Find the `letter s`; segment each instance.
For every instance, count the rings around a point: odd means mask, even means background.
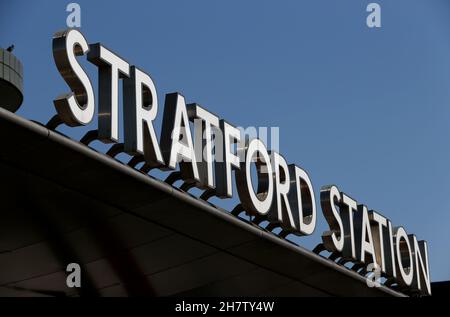
[[[94,115],[95,106],[94,93],[89,77],[76,60],[76,56],[86,55],[89,50],[89,46],[83,35],[78,30],[72,29],[55,33],[53,40],[53,54],[56,65],[61,75],[73,92],[61,95],[54,100],[54,104],[59,116],[64,123],[72,127],[89,124],[92,120]]]
[[[340,203],[341,196],[338,188],[333,185],[322,187],[320,195],[321,206],[325,217],[330,227],[330,231],[324,232],[322,236],[322,240],[326,249],[331,252],[342,252],[344,247],[344,230],[342,220],[339,212],[335,205]]]

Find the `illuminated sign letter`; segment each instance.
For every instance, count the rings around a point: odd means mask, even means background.
[[[98,66],[99,72],[98,86],[99,98],[98,121],[98,127],[99,139],[106,143],[113,143],[118,142],[119,136],[119,120],[118,116],[119,108],[119,94],[118,90],[119,78],[129,77],[130,71],[130,65],[124,60],[100,44],[90,44],[90,50],[87,56],[89,61]]]
[[[373,241],[375,248],[375,255],[377,263],[380,264],[381,272],[386,273],[387,271],[386,258],[385,253],[389,252],[389,236],[387,223],[387,219],[378,213],[374,211],[369,211],[368,215],[371,227],[372,237],[373,235]]]
[[[431,290],[429,269],[428,254],[427,241],[418,241],[415,235],[409,235],[409,240],[412,245],[414,257],[415,266],[415,270],[413,282],[413,286],[420,290],[422,294],[431,295]]]
[[[266,215],[269,211],[272,203],[274,188],[273,173],[269,155],[263,142],[258,139],[254,139],[249,142],[248,147],[239,149],[238,151],[244,154],[245,160],[241,164],[240,170],[236,170],[236,185],[239,197],[245,210],[250,214],[255,215]],[[258,185],[257,193],[256,194],[253,188],[251,170],[251,166],[252,162],[256,164],[257,171]]]
[[[395,254],[395,250],[394,239],[392,224],[391,221],[387,220],[388,232],[389,240],[390,252],[387,254],[385,254],[386,260],[386,270],[388,275],[390,275],[395,278],[397,277],[396,252]]]
[[[60,118],[67,125],[73,127],[82,125],[86,125],[92,121],[95,110],[94,92],[88,76],[77,61],[76,56],[85,55],[90,50],[87,42],[83,35],[78,31],[74,29],[56,33],[53,39],[53,54],[56,65],[60,73],[73,92],[61,95],[54,100],[54,104]]]
[[[292,231],[297,229],[296,220],[298,224],[298,219],[294,219],[288,197],[290,190],[291,181],[289,173],[289,168],[285,159],[278,152],[271,152],[271,160],[273,172],[274,184],[274,192],[275,196],[268,216],[270,222],[274,222],[279,223],[284,230]]]
[[[216,163],[215,167],[216,185],[216,196],[223,198],[232,198],[232,168],[239,169],[240,167],[240,159],[232,150],[232,144],[239,143],[241,140],[240,130],[226,122],[225,120],[220,120],[219,124],[221,133],[223,138],[221,147],[216,147]]]
[[[145,158],[146,163],[152,166],[161,166],[164,162],[153,125],[153,120],[156,118],[158,110],[158,100],[155,86],[151,77],[134,66],[130,66],[130,77],[124,79],[124,144],[125,152],[132,154],[143,154]]]
[[[298,226],[297,234],[302,235],[310,235],[314,232],[316,224],[316,207],[315,196],[311,181],[308,174],[301,168],[293,164],[292,163],[289,167],[290,180],[289,201],[293,210],[294,217]]]
[[[322,209],[324,216],[330,227],[330,231],[324,232],[322,236],[322,240],[326,249],[331,252],[342,252],[344,247],[344,232],[343,223],[339,213],[339,209],[337,208],[340,204],[341,200],[341,196],[339,190],[336,186],[332,185],[322,187],[320,194],[320,200]]]
[[[194,147],[196,155],[199,174],[200,179],[199,186],[204,189],[209,188],[215,188],[213,167],[214,169],[213,150],[213,136],[212,131],[214,128],[216,133],[219,128],[219,118],[196,104],[187,105],[188,116],[190,120],[194,122],[194,128],[195,138]]]
[[[186,107],[185,100],[181,94],[176,93],[166,94],[164,114],[162,127],[161,146],[168,169],[175,169],[177,164],[180,163],[180,169],[182,177],[185,181],[194,182],[200,181],[197,164]]]
[[[342,217],[344,232],[344,243],[343,256],[348,259],[352,259],[357,260],[356,255],[355,239],[354,230],[354,214],[357,209],[357,202],[353,199],[344,193],[341,193],[342,201],[340,208],[340,213]]]
[[[400,274],[401,280],[399,280],[400,284],[407,286],[411,286],[413,280],[414,270],[414,264],[412,255],[412,251],[409,239],[407,234],[403,227],[399,227],[395,229],[394,238],[397,270]]]
[[[373,263],[376,266],[380,266],[376,259],[373,237],[367,208],[365,205],[358,205],[357,211],[355,214],[355,234],[356,248],[359,253],[359,260],[364,263],[369,264]],[[370,254],[370,258],[368,257]]]

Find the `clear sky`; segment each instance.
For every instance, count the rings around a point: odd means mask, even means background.
[[[341,190],[392,220],[395,225],[403,225],[407,231],[429,242],[432,280],[450,280],[450,2],[446,0],[415,1],[411,0],[377,1],[382,7],[382,28],[370,30],[366,25],[366,5],[372,1],[359,0],[339,1],[230,1],[137,1],[78,1],[82,9],[81,28],[89,43],[100,42],[150,74],[155,81],[161,102],[160,118],[164,94],[177,91],[183,94],[188,102],[196,102],[235,125],[280,127],[280,150],[289,163],[295,163],[308,171],[318,196],[321,185],[337,184]],[[71,1],[34,1],[0,0],[0,46],[5,47],[15,43],[15,54],[23,61],[25,72],[25,102],[17,114],[46,123],[55,112],[52,101],[58,95],[69,90],[54,65],[51,48],[52,34],[66,28],[66,5]],[[313,237],[293,239],[309,249],[319,242],[326,223],[319,208],[318,226]],[[87,127],[60,130],[77,139],[94,127],[95,123]],[[97,77],[95,65],[83,62],[94,84]],[[234,202],[223,202],[224,207],[232,207]]]

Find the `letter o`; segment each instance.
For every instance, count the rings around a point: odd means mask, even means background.
[[[396,260],[398,271],[400,272],[401,278],[403,282],[406,286],[410,286],[412,284],[414,271],[414,266],[411,246],[406,232],[403,227],[398,227],[395,231],[395,246]],[[407,271],[405,268],[409,263],[409,268]]]
[[[244,157],[246,160],[240,162],[240,170],[236,171],[236,185],[239,197],[246,212],[252,215],[266,215],[269,211],[272,204],[274,188],[273,172],[268,152],[266,147],[263,142],[258,139],[253,139],[245,149],[238,149],[239,154],[245,154],[240,158]],[[257,194],[253,189],[251,170],[251,165],[254,161],[257,167],[258,187]]]

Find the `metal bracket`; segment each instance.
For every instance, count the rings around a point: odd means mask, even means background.
[[[396,282],[395,278],[389,278],[385,281],[384,285],[388,287],[392,287]]]
[[[98,139],[98,130],[89,130],[80,140],[80,142],[88,146],[93,141]]]
[[[269,223],[265,228],[266,230],[271,231],[272,231],[277,228],[281,226],[277,223]]]
[[[195,187],[196,182],[184,182],[180,187],[180,189],[186,192],[190,190],[191,188]]]
[[[115,144],[107,151],[106,155],[110,156],[110,157],[114,158],[120,153],[124,152],[124,144],[122,143],[117,143],[119,144]]]
[[[208,189],[206,190],[201,194],[200,199],[207,201],[208,200],[212,197],[216,195],[216,190],[214,189]]]
[[[364,268],[364,265],[361,263],[358,263],[354,264],[351,268],[352,271],[356,271],[357,272],[363,268]]]
[[[335,252],[334,252],[330,254],[328,258],[329,259],[333,261],[335,261],[340,257],[339,253]]]
[[[344,265],[349,262],[350,262],[350,261],[344,258],[341,258],[337,263],[340,265]]]
[[[243,204],[239,204],[234,207],[234,208],[231,212],[231,214],[235,216],[240,216],[238,215],[245,211],[242,205]]]
[[[181,176],[181,172],[179,171],[174,171],[176,172],[172,172],[165,180],[165,181],[167,184],[172,185],[177,181],[182,179]]]
[[[146,174],[148,174],[152,169],[157,168],[146,163],[140,168],[140,169],[140,171]]]
[[[257,225],[258,225],[264,221],[268,220],[267,219],[267,217],[265,216],[257,215],[253,220],[252,222]]]
[[[140,163],[145,162],[139,170],[145,174],[147,174],[153,169],[160,167],[162,165],[151,165],[147,163],[146,164],[145,158],[143,155],[139,154],[132,157],[132,158],[127,164],[129,167],[136,168],[136,166]]]
[[[63,124],[63,122],[59,116],[60,115],[56,114],[47,122],[46,127],[51,130],[55,130],[56,128],[62,124]]]
[[[134,156],[133,156],[131,160],[129,161],[127,165],[133,168],[135,168],[137,164],[142,163],[140,162],[145,162],[145,159],[143,155],[139,154]]]
[[[322,252],[326,250],[326,249],[323,243],[319,243],[321,244],[316,245],[316,247],[311,251],[316,254],[320,254]]]
[[[363,276],[365,276],[368,272],[366,267],[364,265],[361,270],[358,271],[359,274]]]

